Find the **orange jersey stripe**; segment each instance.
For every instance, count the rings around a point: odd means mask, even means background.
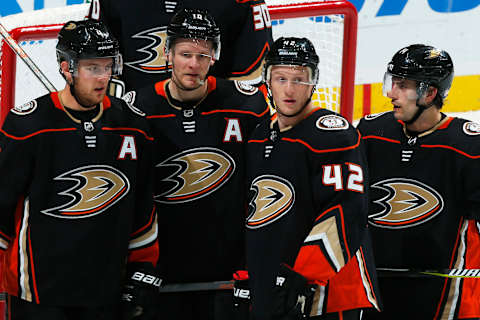
[[[262,60],[264,55],[266,51],[270,49],[268,42],[266,42],[260,54],[252,64],[244,70],[243,71],[235,72],[230,73],[233,75],[243,75],[248,73],[249,72],[258,64],[260,60]]]

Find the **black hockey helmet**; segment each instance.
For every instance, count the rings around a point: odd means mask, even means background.
[[[212,41],[214,50],[214,59],[217,60],[220,58],[221,43],[220,38],[220,30],[213,17],[209,14],[207,10],[199,9],[190,9],[186,8],[179,11],[173,16],[167,28],[167,37],[165,47],[165,53],[168,54],[176,39],[181,38],[206,40],[208,41]]]
[[[434,47],[422,44],[414,44],[401,49],[396,53],[388,64],[384,80],[384,94],[386,95],[388,89],[392,87],[388,84],[388,78],[394,77],[398,77],[417,81],[417,95],[421,98],[430,85],[438,89],[438,94],[444,99],[448,95],[454,76],[454,69],[452,60],[450,56],[446,51],[438,49]]]
[[[69,71],[74,75],[77,69],[79,59],[103,58],[113,57],[113,62],[112,75],[117,75],[121,74],[122,68],[122,58],[119,52],[119,43],[109,31],[103,22],[94,20],[83,20],[79,21],[69,21],[63,26],[58,35],[58,42],[56,46],[57,60],[59,64],[63,61],[69,62]]]
[[[295,65],[308,67],[311,73],[309,79],[310,83],[314,85],[318,82],[319,74],[318,68],[319,58],[311,41],[307,38],[287,37],[281,37],[275,41],[269,51],[266,57],[262,77],[263,75],[263,80],[266,84],[270,79],[271,71],[271,67],[275,65]]]

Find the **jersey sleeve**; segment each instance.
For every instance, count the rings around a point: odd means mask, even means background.
[[[365,179],[366,169],[363,156],[361,152],[360,135],[353,129],[348,132],[332,135],[331,139],[342,140],[346,141],[333,148],[320,150],[318,154],[313,153],[311,158],[313,176],[311,180],[314,200],[315,214],[313,227],[305,240],[297,257],[294,269],[307,277],[311,281],[325,286],[327,280],[339,272],[356,253],[366,232],[367,198]]]
[[[367,169],[363,151],[363,146],[359,132],[349,129],[350,133],[341,133],[335,138],[346,142],[340,147],[324,150],[324,156],[314,156],[312,163],[318,161],[316,166],[317,170],[312,180],[317,215],[313,227],[301,247],[294,266],[294,270],[302,274],[311,282],[320,285],[317,289],[316,295],[322,294],[322,287],[328,287],[327,296],[321,300],[316,300],[312,308],[311,315],[316,315],[317,311],[337,312],[346,310],[362,308],[371,308],[380,309],[379,295],[370,237],[367,228],[368,188]]]
[[[153,168],[152,155],[153,150],[152,147],[153,139],[149,140],[147,139],[139,166],[136,181],[137,186],[136,191],[136,209],[132,232],[130,236],[128,262],[149,262],[156,266],[159,254],[159,250],[157,238],[158,230],[156,209],[153,200],[153,176],[152,172]]]
[[[2,129],[0,129],[0,174],[2,178],[0,180],[0,210],[1,214],[0,223],[0,250],[7,250],[10,239],[14,236],[14,221],[17,207],[24,199],[27,192],[29,181],[34,164],[33,157],[33,153],[30,149],[30,139],[35,139],[32,137],[24,136],[15,134],[15,128],[18,124],[9,113]]]
[[[252,83],[259,83],[261,80],[261,75],[264,58],[270,47],[273,42],[271,22],[267,7],[263,0],[235,0],[241,5],[244,12],[244,21],[239,27],[238,33],[231,45],[225,48],[225,52],[222,52],[221,56],[230,58],[232,60],[228,63],[231,67],[227,78],[234,80],[247,80]]]

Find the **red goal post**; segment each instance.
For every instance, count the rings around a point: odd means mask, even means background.
[[[354,86],[358,16],[356,9],[350,2],[343,0],[336,1],[290,0],[266,0],[273,25],[274,38],[282,35],[305,36],[312,40],[320,57],[320,82],[317,86],[317,91],[314,97],[314,102],[318,105],[337,111],[352,122],[353,116]],[[9,29],[11,36],[29,53],[25,47],[49,39],[55,39],[62,25],[70,19],[80,19],[86,15],[87,5],[77,5],[64,8],[46,9],[17,15],[20,26]],[[19,60],[4,40],[0,48],[0,126],[11,107],[25,103],[34,98],[46,93],[37,79],[31,74],[26,74],[19,76],[18,68]],[[49,73],[56,72],[51,77],[59,77],[55,56],[44,56],[40,55],[39,60],[50,59],[51,66],[44,70],[40,64],[40,68],[49,78]],[[25,102],[15,98],[25,90],[30,94]],[[320,41],[326,29],[332,29],[331,33],[325,42]],[[330,79],[322,83],[329,73],[333,74],[335,79]],[[41,52],[43,46],[38,46],[30,53]],[[27,85],[22,84],[20,89],[15,87],[18,82],[26,81]],[[305,30],[314,32],[310,35],[303,34]],[[286,35],[282,28],[288,25]],[[57,88],[62,89],[63,85],[58,85],[57,79]],[[59,17],[52,17],[52,12]],[[24,18],[29,15],[35,18]],[[18,20],[9,16],[10,20]],[[67,13],[74,10],[75,14]],[[31,58],[38,64],[38,60]]]

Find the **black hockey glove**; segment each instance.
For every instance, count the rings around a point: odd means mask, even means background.
[[[308,284],[306,278],[293,270],[285,264],[281,264],[279,273],[274,291],[273,310],[274,319],[279,320],[294,320],[307,318],[310,311],[316,286]]]
[[[122,320],[155,320],[157,314],[156,307],[159,297],[158,293],[162,280],[158,276],[156,271],[152,264],[148,263],[132,263],[127,266],[127,271],[125,283],[121,300]]]
[[[233,294],[233,298],[235,313],[235,319],[249,319],[250,308],[251,306],[250,301],[250,297],[249,278],[248,271],[241,270],[234,273],[233,277],[234,281]]]

